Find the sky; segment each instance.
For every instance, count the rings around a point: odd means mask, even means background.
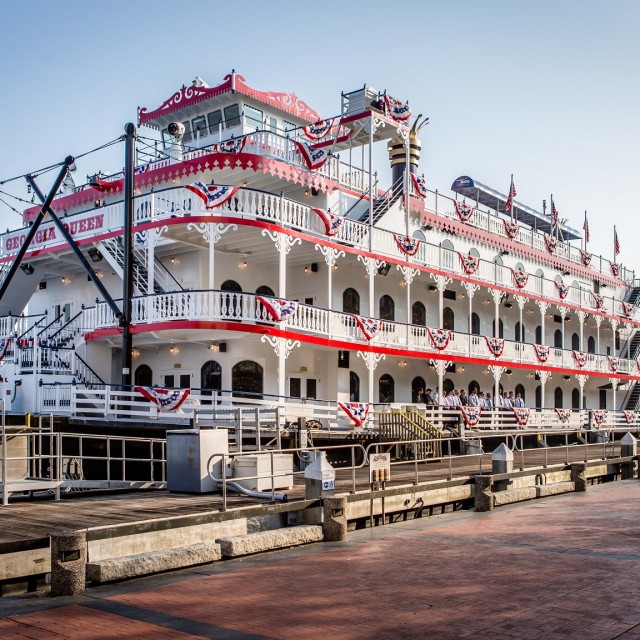
[[[211,0],[112,0],[101,5],[80,1],[0,0],[0,74],[2,78],[0,181],[62,161],[65,156],[82,154],[122,135],[125,122],[136,121],[137,106],[154,109],[197,75],[213,87],[235,68],[255,89],[294,92],[325,118],[340,113],[340,94],[367,84],[409,101],[413,112],[429,116],[430,124],[421,132],[422,156],[420,168],[430,188],[448,193],[454,178],[465,174],[506,194],[513,173],[519,201],[539,210],[552,193],[561,218],[580,231],[587,209],[591,234],[590,251],[613,259],[613,225],[617,225],[623,265],[640,271],[640,256],[636,253],[640,207],[628,190],[639,180],[640,41],[636,31],[640,18],[640,0],[459,0],[455,2],[359,0],[291,3],[283,1],[230,3]],[[76,183],[100,169],[108,174],[122,169],[124,149],[121,144],[79,160]],[[0,185],[0,198],[20,211],[26,206],[4,194],[30,199],[23,179]],[[20,227],[20,217],[0,201],[0,229]],[[45,173],[37,181],[46,192],[56,173]]]

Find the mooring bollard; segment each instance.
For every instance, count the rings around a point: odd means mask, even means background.
[[[77,595],[83,593],[86,588],[86,565],[87,561],[86,546],[86,531],[63,531],[51,534],[51,596]]]
[[[494,509],[493,494],[492,488],[493,482],[493,475],[475,475],[475,501],[474,506],[476,511],[490,511]]]
[[[503,442],[492,452],[492,468],[493,474],[500,474],[511,473],[513,470],[513,459],[514,461],[513,453]]]
[[[633,457],[637,456],[637,440],[629,431],[621,438],[621,457]],[[629,462],[623,462],[621,465],[621,478],[622,480],[635,478],[635,469],[637,464],[636,460],[632,460]]]
[[[587,490],[586,469],[587,467],[585,463],[571,463],[570,467],[571,473],[571,481],[575,483],[575,492],[584,492]]]
[[[347,496],[335,496],[333,497],[324,497],[323,502],[324,513],[323,532],[325,541],[346,541],[348,536],[347,529],[347,520],[346,516],[347,500]]]

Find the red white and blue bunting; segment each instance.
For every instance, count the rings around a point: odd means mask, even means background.
[[[602,308],[604,304],[604,296],[600,295],[601,294],[592,293],[595,308],[598,310],[602,309]]]
[[[322,120],[310,125],[303,127],[303,130],[306,136],[310,139],[316,141],[322,140],[329,132],[333,126],[335,119],[331,117],[330,119]]]
[[[483,409],[479,406],[460,406],[464,421],[466,426],[473,427],[477,425],[479,421]]]
[[[359,427],[366,422],[368,415],[370,406],[368,403],[350,402],[343,403],[337,402],[338,406],[343,410],[352,421],[356,427]]]
[[[596,409],[592,410],[594,420],[597,425],[601,425],[606,419],[607,415],[607,410],[605,409],[601,409],[595,410]]]
[[[520,426],[526,426],[528,422],[530,414],[530,409],[521,407],[512,407],[513,412],[517,423]]]
[[[619,264],[614,263],[610,263],[611,271],[613,276],[615,277],[619,277],[621,269],[621,265]]]
[[[558,240],[556,237],[545,234],[545,241],[547,249],[549,253],[553,254],[557,248]]]
[[[362,316],[354,314],[354,317],[357,323],[367,340],[372,340],[380,331],[382,327],[382,320]]]
[[[220,206],[233,197],[238,190],[238,187],[222,186],[216,186],[214,185],[208,186],[201,182],[196,182],[190,185],[186,185],[186,189],[194,193],[203,200],[206,209],[209,210]]]
[[[179,408],[190,394],[190,389],[169,389],[140,386],[134,386],[135,390],[148,400],[157,406],[158,412],[165,411],[175,411]]]
[[[406,102],[403,102],[386,94],[384,94],[387,112],[394,120],[402,122],[408,121],[411,115],[411,110]]]
[[[619,357],[611,356],[607,356],[608,360],[609,367],[614,374],[619,369],[620,363],[620,359]]]
[[[638,413],[637,411],[631,410],[624,410],[625,421],[629,424],[635,424],[637,419]]]
[[[314,170],[323,166],[327,161],[329,157],[328,152],[321,148],[315,148],[305,142],[295,141],[296,146],[305,163],[309,169]]]
[[[243,149],[246,143],[247,138],[245,136],[236,139],[232,138],[226,141],[221,142],[214,145],[213,149],[214,153],[215,151],[223,153],[236,154],[240,153]]]
[[[569,286],[563,283],[555,281],[555,283],[560,299],[564,299],[567,297],[569,290]]]
[[[394,234],[395,243],[402,253],[408,256],[414,256],[417,252],[421,242],[417,239],[402,235],[398,234]]]
[[[590,266],[590,265],[592,258],[592,254],[586,251],[582,250],[580,250],[581,261],[584,266],[586,267]]]
[[[428,193],[427,189],[426,182],[424,175],[420,176],[414,175],[416,174],[410,173],[415,191],[421,198],[426,198]]]
[[[454,200],[454,205],[456,213],[461,221],[468,222],[476,210],[476,208],[469,205],[465,203]]]
[[[489,337],[485,336],[486,343],[491,353],[497,358],[501,357],[504,349],[505,340],[503,338]]]
[[[626,317],[629,318],[633,315],[634,305],[623,301],[622,304],[623,312]]]
[[[327,236],[333,236],[337,235],[344,224],[345,218],[331,214],[329,211],[325,211],[317,208],[310,209],[319,216],[325,225],[325,232]]]
[[[469,275],[474,274],[477,270],[479,266],[480,262],[480,258],[470,255],[466,255],[460,252],[458,252],[462,267],[466,274]]]
[[[561,423],[568,423],[571,415],[571,411],[570,409],[566,409],[556,408],[556,413]]]
[[[257,300],[263,305],[265,309],[274,321],[278,322],[287,320],[294,314],[298,307],[299,303],[296,301],[269,297],[257,296]]]
[[[537,358],[540,363],[545,363],[548,359],[550,351],[550,347],[545,345],[533,344],[534,350],[536,354]]]
[[[527,284],[529,276],[529,274],[524,271],[511,269],[514,283],[520,289],[524,288]]]
[[[519,226],[517,222],[512,222],[508,220],[504,219],[503,220],[506,234],[510,239],[514,239],[517,235],[519,231]]]
[[[3,338],[0,342],[0,362],[2,362],[3,361],[6,354],[9,346],[11,342],[12,338]]]
[[[448,345],[451,335],[451,331],[446,329],[432,329],[427,326],[427,331],[429,335],[434,346],[439,350],[445,349]]]
[[[580,368],[584,367],[587,363],[587,359],[588,359],[587,353],[579,351],[574,350],[573,353],[575,362]]]

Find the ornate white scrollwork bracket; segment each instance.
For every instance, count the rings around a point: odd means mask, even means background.
[[[506,367],[497,365],[490,365],[489,364],[488,369],[492,374],[496,383],[501,379],[502,375],[506,370]]]
[[[430,359],[430,364],[434,366],[435,370],[439,377],[444,375],[449,367],[452,365],[452,361],[438,360]]]
[[[503,291],[495,289],[490,289],[490,293],[494,302],[494,304],[498,305],[502,299],[504,295],[505,295]]]
[[[286,360],[294,348],[302,346],[300,340],[292,340],[280,337],[265,335],[261,335],[261,342],[267,342],[274,350],[276,356],[284,355],[283,356]]]
[[[546,370],[540,370],[535,372],[537,374],[542,385],[545,385],[551,374],[552,373]]]
[[[156,245],[160,237],[168,230],[168,226],[164,225],[165,226],[144,230],[145,231],[135,232],[134,237],[135,244],[141,244],[147,242],[149,246],[150,244]]]
[[[462,280],[462,285],[463,285],[466,291],[469,298],[473,299],[474,296],[476,291],[480,288],[477,284],[471,282],[463,281]]]
[[[333,268],[338,258],[346,256],[345,251],[334,248],[318,244],[315,244],[315,249],[320,251],[324,258],[325,262],[329,268]]]
[[[526,296],[516,294],[514,297],[517,303],[519,310],[521,310],[522,311],[528,299]]]
[[[236,231],[238,228],[236,224],[210,223],[189,223],[187,226],[187,230],[194,230],[203,236],[204,242],[216,244],[224,234],[231,230]]]
[[[419,270],[408,266],[396,265],[396,268],[403,274],[404,281],[407,286],[411,284],[416,276],[419,272]]]
[[[536,303],[540,311],[541,315],[545,314],[550,305],[550,303],[540,300],[536,300]]]
[[[371,371],[376,369],[379,362],[382,360],[386,359],[386,354],[377,353],[373,352],[366,352],[358,351],[357,356],[362,358],[368,370]]]
[[[375,277],[379,268],[387,263],[383,260],[381,260],[361,255],[357,256],[358,261],[362,262],[366,269],[369,278]]]
[[[575,378],[577,380],[580,387],[581,391],[583,390],[587,380],[588,380],[589,376],[587,375],[581,374],[577,374],[576,373]]]
[[[282,251],[286,254],[288,254],[293,246],[302,242],[300,238],[290,236],[283,233],[273,232],[267,229],[262,229],[262,235],[269,238],[273,241],[278,252]]]
[[[430,277],[434,280],[439,291],[445,291],[446,287],[453,279],[438,274],[430,273]]]

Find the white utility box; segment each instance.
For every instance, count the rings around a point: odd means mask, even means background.
[[[226,429],[206,429],[204,430],[176,430],[167,432],[166,449],[167,487],[169,491],[193,493],[204,493],[218,491],[219,485],[209,474],[210,469],[215,477],[223,478],[222,460],[221,455],[229,453],[228,442],[228,433]]]
[[[271,477],[271,454],[267,453],[237,457],[234,462],[234,480],[242,487],[249,490],[268,491],[272,490]],[[273,459],[274,489],[292,489],[294,484],[293,467],[293,454],[273,454]]]

